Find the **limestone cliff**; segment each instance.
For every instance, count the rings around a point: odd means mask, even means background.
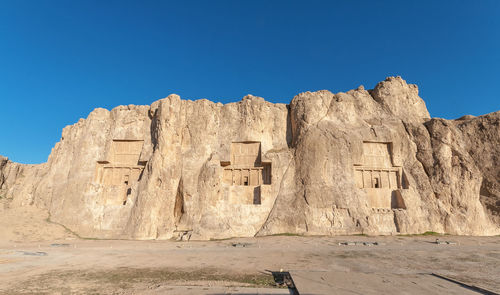
[[[426,231],[470,235],[492,235],[500,233],[500,112],[454,120],[431,119],[417,88],[398,77],[389,77],[371,90],[358,89],[336,94],[326,91],[308,92],[297,95],[289,105],[270,103],[259,97],[247,96],[237,103],[221,104],[204,100],[190,101],[173,94],[148,106],[120,106],[112,110],[96,109],[88,117],[63,130],[61,141],[55,146],[47,162],[40,165],[22,165],[0,158],[0,195],[14,206],[35,206],[49,210],[52,221],[60,223],[84,237],[148,239],[188,238],[201,239],[292,233],[309,235],[422,233]]]

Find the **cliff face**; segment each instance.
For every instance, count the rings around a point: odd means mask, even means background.
[[[415,85],[410,85],[400,78],[390,77],[368,92],[361,87],[346,93],[333,94],[327,91],[307,92],[294,97],[290,105],[268,103],[259,97],[247,96],[240,102],[223,105],[205,100],[187,101],[173,95],[155,102],[150,106],[120,106],[111,111],[96,109],[86,119],[64,129],[61,140],[54,148],[47,163],[39,165],[22,165],[0,158],[0,195],[14,206],[35,206],[48,209],[52,219],[85,237],[151,239],[186,238],[203,239],[290,233],[317,235],[365,233],[369,234],[418,233],[428,231],[472,235],[500,234],[500,164],[500,111],[475,118],[467,117],[457,120],[431,119]]]

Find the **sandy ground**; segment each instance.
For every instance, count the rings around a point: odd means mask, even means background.
[[[12,208],[9,201],[0,199],[0,243],[7,241],[22,242],[49,241],[56,239],[63,239],[75,236],[59,225],[48,222],[49,215],[45,210],[39,209],[33,206],[25,206]]]
[[[0,217],[3,229],[0,233],[0,294],[289,294],[287,289],[272,289],[273,279],[265,270],[289,270],[301,294],[479,294],[461,286],[430,275],[436,273],[495,292],[500,293],[500,237],[413,236],[374,237],[356,236],[320,237],[279,236],[256,238],[240,238],[218,241],[198,241],[184,242],[162,241],[88,240],[76,239],[59,226],[47,223],[43,216],[28,220],[30,224],[23,224],[22,218],[14,219],[8,213]],[[380,245],[338,245],[345,241],[376,242]],[[435,243],[436,238],[457,243],[452,245],[439,245]]]

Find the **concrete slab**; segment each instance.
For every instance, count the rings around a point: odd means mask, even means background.
[[[236,287],[220,287],[192,286],[162,286],[153,290],[149,290],[138,294],[151,295],[158,295],[162,294],[175,295],[290,295],[288,289],[268,288],[258,288]]]
[[[427,274],[402,274],[378,273],[345,272],[335,271],[313,271],[301,270],[299,271],[290,271],[295,284],[301,295],[364,294],[448,294],[478,295],[478,293],[460,286],[454,283],[431,276]]]

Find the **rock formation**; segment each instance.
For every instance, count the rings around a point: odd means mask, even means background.
[[[46,163],[38,165],[21,165],[0,157],[0,196],[12,206],[35,206],[48,210],[52,221],[62,224],[83,237],[145,239],[204,239],[291,233],[309,235],[364,234],[414,234],[428,231],[464,235],[500,235],[500,111],[479,117],[468,116],[455,120],[431,119],[416,86],[408,84],[399,77],[389,77],[371,90],[359,89],[334,94],[328,91],[306,92],[295,96],[289,105],[268,103],[262,98],[249,95],[235,103],[221,104],[204,100],[190,101],[173,94],[148,106],[119,106],[112,110],[96,109],[87,118],[63,129],[61,140],[54,147]]]

